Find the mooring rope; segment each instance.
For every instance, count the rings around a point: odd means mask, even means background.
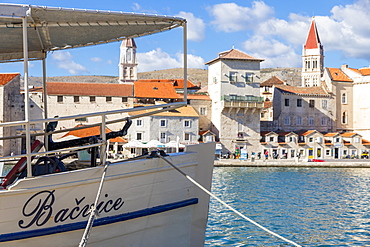
[[[194,184],[206,193],[215,199],[223,205],[244,219],[255,225],[265,231],[276,237],[280,238],[280,239],[293,245],[298,247],[302,246],[298,244],[281,236],[278,234],[266,228],[249,218],[238,211],[220,199],[212,193],[197,182],[192,178],[177,167],[171,162],[169,161],[164,157],[160,155],[158,156],[162,159],[180,173],[184,176]]]
[[[90,215],[83,235],[79,244],[79,247],[85,247],[87,244],[90,232],[93,225],[93,223],[96,217],[98,216],[97,207],[100,196],[103,186],[107,169],[110,163],[111,162],[106,162],[101,179],[97,194],[95,200],[95,201],[90,210]]]

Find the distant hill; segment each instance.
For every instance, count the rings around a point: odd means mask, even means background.
[[[267,80],[273,76],[277,76],[280,80],[285,81],[288,85],[295,86],[301,86],[301,68],[264,68],[266,69],[261,69],[261,82],[263,82]]]
[[[181,68],[174,68],[176,69],[154,70],[156,71],[138,73],[138,79],[174,79],[183,78],[183,69]],[[208,84],[208,70],[202,69],[188,68],[188,79],[194,83],[195,85],[201,84],[202,88]]]
[[[294,86],[301,86],[301,68],[267,68],[265,69],[261,69],[261,82],[265,81],[271,77],[276,76],[282,80],[287,82],[287,84]],[[118,83],[118,77],[112,76],[100,76],[95,75],[91,76],[67,76],[47,77],[48,82],[54,81],[55,82],[71,82],[114,83]],[[138,79],[174,79],[183,78],[183,68],[174,68],[176,69],[154,70],[156,71],[138,73]],[[188,79],[197,84],[201,84],[202,88],[208,84],[208,70],[200,69],[188,68]],[[37,87],[42,86],[42,77],[29,77],[29,84]]]

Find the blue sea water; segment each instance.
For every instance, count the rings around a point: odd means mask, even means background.
[[[253,168],[246,167],[236,168],[228,168],[220,167],[214,169],[212,188],[213,193],[231,206],[258,223],[276,233],[303,246],[370,246],[370,169],[362,168]],[[241,218],[215,200],[211,199],[205,246],[293,246],[265,232],[249,222]]]

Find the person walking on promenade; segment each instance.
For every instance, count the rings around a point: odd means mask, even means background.
[[[268,158],[268,150],[266,150],[264,154],[265,156],[266,161]]]

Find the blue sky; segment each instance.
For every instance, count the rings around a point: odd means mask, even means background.
[[[261,68],[284,67],[301,67],[301,59],[302,47],[306,39],[312,16],[315,16],[318,30],[325,54],[325,67],[339,67],[343,64],[347,64],[353,68],[368,67],[370,62],[370,0],[329,0],[321,1],[317,0],[305,1],[296,0],[234,1],[204,0],[171,1],[167,0],[145,1],[129,1],[107,0],[103,1],[35,0],[30,4],[45,6],[105,10],[156,14],[185,17],[188,21],[188,66],[194,68],[206,68],[205,63],[217,57],[219,52],[225,51],[234,47],[255,57],[265,59],[261,64]],[[99,46],[66,50],[49,53],[47,61],[48,76],[74,75],[105,75],[118,76],[119,47],[121,43],[118,42]],[[138,72],[181,67],[183,50],[182,39],[182,28],[170,31],[136,39],[138,58]],[[0,72],[23,72],[23,66],[20,62],[10,64],[0,64]],[[30,76],[41,76],[41,62],[30,62]],[[8,1],[8,3],[25,3],[25,1]]]

